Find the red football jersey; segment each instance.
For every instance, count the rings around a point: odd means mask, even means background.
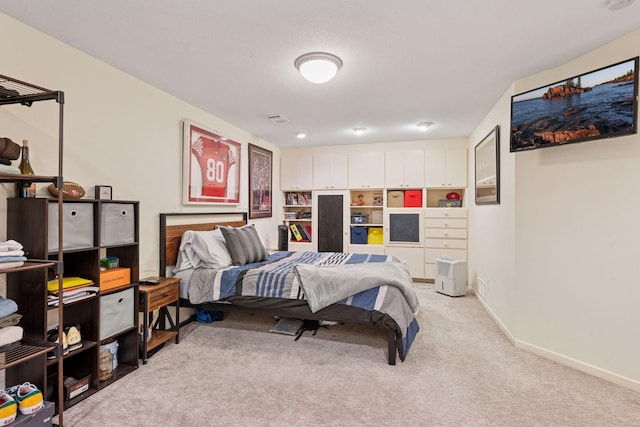
[[[219,141],[201,136],[191,144],[191,152],[195,155],[198,160],[202,175],[202,196],[219,197],[226,197],[227,193],[227,182],[229,169],[236,161],[235,155],[228,145]]]

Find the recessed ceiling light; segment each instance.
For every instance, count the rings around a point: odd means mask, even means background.
[[[336,75],[338,70],[342,67],[342,60],[335,55],[323,52],[312,52],[300,56],[294,61],[294,65],[298,69],[305,79],[313,83],[319,84],[328,82]]]
[[[419,122],[417,125],[418,128],[423,131],[427,131],[430,127],[432,127],[434,123],[432,122]]]
[[[302,139],[306,138],[306,133],[302,132],[298,132],[296,135],[296,136],[298,139]]]
[[[358,128],[353,128],[354,133],[359,136],[364,134],[366,132],[366,128],[360,127]]]
[[[634,1],[635,0],[609,0],[607,8],[611,11],[614,11],[622,9],[631,5]]]

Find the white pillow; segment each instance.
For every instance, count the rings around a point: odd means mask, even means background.
[[[179,250],[178,257],[174,273],[187,269],[203,267],[212,268],[222,268],[230,266],[233,262],[224,242],[219,239],[214,231],[198,231],[188,230],[183,234]]]

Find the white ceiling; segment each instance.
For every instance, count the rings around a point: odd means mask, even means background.
[[[565,63],[640,26],[640,1],[618,12],[608,11],[606,0],[275,0],[0,0],[0,11],[213,114],[277,146],[327,145],[467,137],[514,80]],[[345,62],[337,77],[323,86],[304,81],[292,64],[297,56],[310,51],[324,51],[336,54]],[[436,123],[425,135],[415,125],[422,120]],[[272,114],[281,114],[290,121],[278,124],[265,118]],[[358,137],[351,131],[355,127],[367,127],[368,133]],[[304,141],[294,137],[299,130],[309,133]]]

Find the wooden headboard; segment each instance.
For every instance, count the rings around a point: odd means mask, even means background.
[[[160,278],[166,276],[166,266],[175,265],[182,235],[187,230],[203,231],[212,230],[217,226],[224,225],[238,227],[247,224],[248,216],[246,212],[214,213],[206,213],[195,212],[191,213],[160,213],[160,222],[159,254],[160,258],[159,273]]]

